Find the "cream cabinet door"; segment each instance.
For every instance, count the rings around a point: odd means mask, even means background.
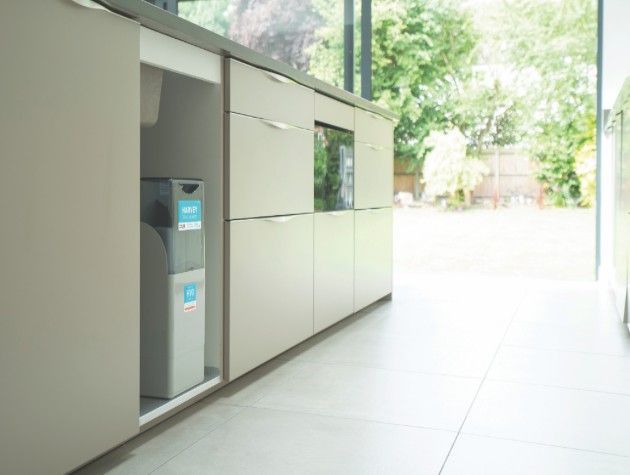
[[[314,91],[299,84],[287,77],[242,63],[229,58],[226,62],[226,106],[229,111],[235,112],[255,117],[273,120],[308,129],[314,129]]]
[[[355,211],[355,277],[354,310],[357,311],[391,293],[392,289],[392,208],[387,208],[379,209],[359,210]]]
[[[66,473],[138,433],[139,412],[139,24],[102,9],[91,9],[66,0],[3,1],[0,15],[2,80],[0,94],[0,176],[5,178],[0,189],[0,214],[3,220],[0,263],[0,473]]]
[[[393,149],[393,139],[394,123],[390,120],[371,112],[355,108],[355,137],[357,141],[372,144],[391,149]]]
[[[355,209],[379,208],[392,206],[393,200],[393,150],[380,146],[355,142]]]
[[[226,240],[229,246],[228,269],[229,276],[228,303],[229,354],[228,366],[230,380],[238,377],[309,337],[313,335],[313,214],[231,221],[226,224]]]
[[[353,313],[354,279],[354,210],[318,213],[314,215],[314,328],[317,333]]]
[[[312,213],[314,208],[313,178],[314,174],[314,142],[313,131],[263,119],[253,118],[238,114],[229,114],[229,147],[227,168],[228,196],[226,214],[227,219],[236,219],[304,213]]]

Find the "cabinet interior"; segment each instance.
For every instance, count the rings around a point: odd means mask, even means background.
[[[205,230],[205,338],[204,356],[205,377],[202,383],[171,399],[140,397],[140,425],[155,419],[222,381],[223,369],[223,250],[222,155],[222,122],[223,98],[221,84],[204,81],[162,69],[141,65],[141,109],[140,132],[141,178],[166,177],[196,179],[203,180],[205,192],[203,213]]]

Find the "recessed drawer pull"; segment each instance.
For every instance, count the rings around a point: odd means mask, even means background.
[[[283,130],[297,129],[295,128],[298,128],[285,123],[263,119],[259,119],[263,122],[269,126],[272,127]]]
[[[377,151],[381,151],[384,150],[384,147],[371,144],[364,144],[366,145],[373,150]]]
[[[295,82],[288,78],[279,74],[274,73],[269,71],[264,71],[267,76],[276,81],[281,83],[288,84],[295,84]]]
[[[336,217],[342,216],[346,213],[343,211],[334,211],[326,213],[331,216]]]
[[[70,0],[74,3],[80,6],[91,9],[96,10],[110,11],[106,9],[106,8],[92,0]]]
[[[265,218],[265,222],[266,221],[274,223],[285,223],[289,221],[295,217],[296,216],[278,216],[280,217]]]

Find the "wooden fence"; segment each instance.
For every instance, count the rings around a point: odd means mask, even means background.
[[[501,149],[489,151],[483,154],[482,159],[490,171],[473,192],[473,199],[479,200],[492,199],[496,195],[497,199],[504,201],[513,199],[530,201],[532,199],[538,199],[541,192],[541,186],[534,177],[535,165],[522,150],[514,149]],[[409,171],[408,163],[396,161],[394,169],[394,185],[395,193],[402,192],[412,193],[418,200],[423,188],[420,182],[420,175]]]

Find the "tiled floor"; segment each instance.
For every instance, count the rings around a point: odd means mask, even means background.
[[[630,474],[630,335],[616,318],[611,302],[595,283],[572,283],[448,275],[437,276],[397,275],[393,301],[379,303],[283,355],[83,469],[83,473],[171,474],[242,473],[262,474],[399,473],[428,474]]]

